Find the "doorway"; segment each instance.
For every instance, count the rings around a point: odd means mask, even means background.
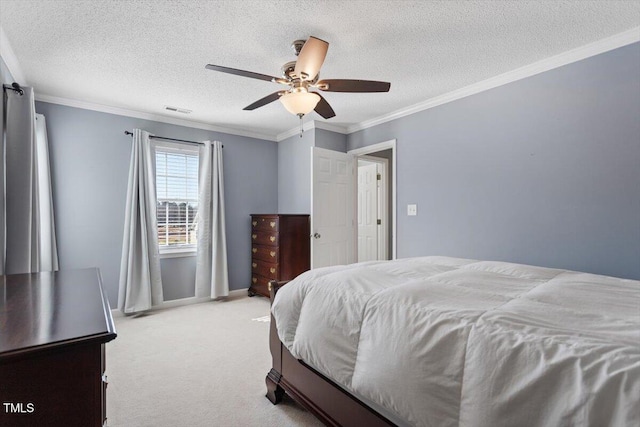
[[[357,262],[365,261],[396,259],[396,155],[395,151],[396,141],[391,140],[347,152],[355,156],[357,167],[356,215],[357,223]]]
[[[357,261],[359,262],[389,259],[388,254],[388,205],[387,201],[388,197],[387,174],[389,159],[364,155],[357,158],[357,204],[356,208],[357,222]]]

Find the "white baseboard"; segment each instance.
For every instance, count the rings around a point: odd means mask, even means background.
[[[215,301],[209,297],[188,297],[174,300],[166,301],[160,305],[153,307],[149,310],[147,312],[162,310],[172,308],[211,301]],[[247,290],[248,292],[248,288],[243,288],[229,291],[228,299],[230,297],[235,298],[244,296],[248,297]],[[126,317],[120,310],[116,308],[111,310],[112,316],[115,317]],[[222,299],[226,297],[220,298]]]

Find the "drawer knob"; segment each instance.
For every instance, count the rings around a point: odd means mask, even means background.
[[[270,236],[269,239],[271,242],[275,242],[275,238],[276,240],[275,236]]]
[[[257,248],[252,248],[252,252],[255,253],[257,253]]]
[[[252,225],[255,227],[257,225],[257,221],[252,221]]]
[[[270,271],[273,275],[276,271],[276,268],[272,267],[271,266]]]
[[[256,234],[252,234],[251,238],[252,236],[252,240],[253,238],[254,240],[258,237],[257,236]]]
[[[255,283],[253,284],[257,283],[257,278],[253,277],[255,278],[252,278],[252,283]]]
[[[252,263],[252,268],[256,268],[257,267],[257,263]]]
[[[277,222],[274,221],[270,222],[270,224],[271,228],[275,228],[276,223]]]
[[[271,257],[275,257],[276,253],[275,251],[270,251],[270,255]]]

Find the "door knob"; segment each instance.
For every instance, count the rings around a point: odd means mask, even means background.
[[[316,232],[316,233],[313,234],[313,237],[317,239],[321,238],[321,235],[320,234]]]

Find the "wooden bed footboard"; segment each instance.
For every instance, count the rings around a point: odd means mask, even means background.
[[[274,404],[280,403],[285,392],[292,398],[312,413],[325,424],[331,426],[369,426],[373,427],[394,426],[390,421],[344,390],[334,382],[301,361],[295,358],[291,354],[278,338],[277,329],[273,316],[271,316],[270,335],[269,342],[273,365],[266,377],[267,392],[266,397]],[[288,282],[270,281],[268,286],[272,303],[279,288]]]

